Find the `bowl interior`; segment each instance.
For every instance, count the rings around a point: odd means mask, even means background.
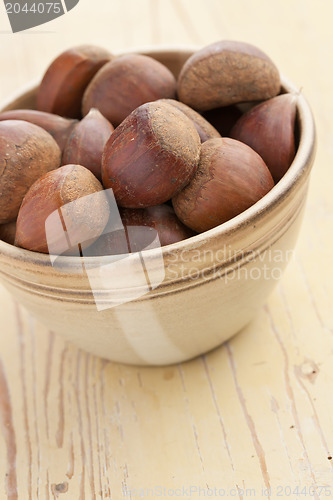
[[[315,128],[311,110],[305,98],[299,93],[299,89],[282,75],[281,79],[283,92],[289,92],[298,94],[297,115],[299,134],[299,143],[295,157],[288,171],[269,193],[249,208],[234,218],[210,230],[174,244],[162,247],[163,256],[167,259],[176,252],[190,251],[210,244],[217,241],[229,242],[231,246],[235,243],[238,249],[249,244],[249,239],[243,240],[243,236],[248,233],[248,226],[256,228],[252,235],[252,243],[258,241],[265,235],[265,226],[264,221],[269,212],[278,212],[279,206],[285,203],[286,198],[292,198],[300,183],[305,183],[310,172],[315,152]],[[167,66],[177,76],[186,59],[193,53],[193,49],[176,49],[148,50],[144,49],[138,52],[152,56]],[[34,109],[36,105],[36,94],[39,82],[35,82],[11,96],[3,103],[1,110],[24,108]],[[19,261],[28,261],[42,268],[50,265],[50,256],[21,249],[0,241],[0,252]],[[77,273],[82,267],[79,257],[59,257],[58,265],[68,272]],[[150,259],[159,258],[160,249],[145,250],[150,253]],[[93,266],[100,262],[101,257],[85,257]],[[262,231],[258,230],[262,225]]]

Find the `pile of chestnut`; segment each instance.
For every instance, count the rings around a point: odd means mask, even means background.
[[[177,79],[166,66],[149,56],[140,54],[114,56],[102,48],[91,46],[74,47],[60,54],[47,69],[37,91],[36,109],[15,109],[0,113],[0,238],[19,247],[38,252],[49,253],[52,240],[52,251],[64,253],[63,240],[66,232],[68,253],[76,252],[79,244],[87,255],[109,255],[141,250],[147,246],[147,231],[140,232],[140,227],[157,232],[161,245],[173,243],[210,229],[238,215],[263,197],[286,172],[295,156],[295,124],[297,95],[282,93],[279,71],[269,57],[255,46],[239,41],[220,41],[195,52],[184,64]],[[112,209],[121,217],[122,227],[113,227]],[[124,236],[129,226],[137,229],[130,241]],[[109,203],[107,192],[113,192],[116,204]],[[53,213],[60,214],[50,226]]]

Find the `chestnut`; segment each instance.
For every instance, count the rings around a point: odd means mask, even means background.
[[[168,68],[161,63],[151,57],[139,54],[129,54],[117,58],[105,65],[94,77],[85,92],[82,105],[82,114],[86,115],[92,107],[99,109],[103,114],[114,126],[118,126],[133,110],[142,104],[162,98],[174,98],[176,95],[176,82],[175,78]]]
[[[248,111],[236,122],[231,131],[231,137],[247,144],[261,156],[270,170],[275,182],[279,181],[289,168],[295,155],[296,148],[295,141],[295,124],[297,100],[297,95],[288,93],[282,94],[259,104]]]
[[[7,120],[21,120],[29,122],[39,126],[51,134],[57,143],[62,152],[71,131],[77,122],[77,119],[70,119],[51,113],[28,109],[14,109],[16,110],[11,110],[0,113],[0,121]]]
[[[79,250],[93,243],[102,233],[108,221],[109,215],[109,205],[107,197],[101,184],[89,170],[80,165],[65,165],[39,178],[30,188],[23,200],[17,219],[15,244],[20,247],[34,251],[59,255],[72,252],[78,254]]]
[[[105,145],[114,129],[111,123],[96,109],[92,108],[88,114],[73,128],[64,150],[62,164],[81,164],[90,170],[101,181],[101,168],[102,156]]]
[[[0,223],[8,223],[16,218],[23,199],[29,188],[36,180],[47,172],[55,169],[59,167],[61,163],[61,152],[57,144],[51,135],[39,126],[24,121],[14,120],[0,121]]]
[[[209,45],[194,53],[185,63],[179,75],[177,89],[179,100],[197,110],[203,111],[233,104],[251,101],[259,101],[273,97],[280,92],[280,76],[277,68],[270,58],[261,50],[253,45],[244,42],[228,40],[224,40]]]
[[[185,226],[177,217],[172,207],[163,204],[156,206],[140,209],[121,208],[119,209],[123,227],[121,230],[115,226],[111,216],[108,224],[102,235],[85,253],[85,255],[94,256],[111,255],[131,253],[143,250],[152,245],[158,235],[157,244],[161,246],[168,245],[185,239],[195,234],[192,230]]]
[[[198,232],[206,231],[234,217],[244,211],[260,199],[274,186],[274,182],[268,169],[261,157],[247,145],[230,138],[209,139],[202,146],[200,161],[197,171],[188,185],[173,198],[173,205],[178,218],[187,226]]]
[[[83,45],[68,49],[55,58],[46,71],[40,84],[37,94],[37,110],[58,114],[70,118],[80,118],[82,97],[87,86],[99,69],[113,57],[109,52],[102,48],[89,45]]]
[[[183,113],[170,104],[155,101],[142,105],[132,112],[112,134],[104,149],[102,164],[102,176],[104,188],[112,188],[118,205],[128,208],[142,208],[161,204],[167,201],[185,186],[193,176],[198,164],[200,152],[200,139],[197,131],[191,120]]]

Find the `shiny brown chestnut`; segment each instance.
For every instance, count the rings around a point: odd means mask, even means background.
[[[105,145],[114,129],[111,123],[101,114],[99,110],[92,108],[88,114],[79,122],[76,125],[69,136],[64,150],[62,164],[79,164],[84,166],[90,170],[100,181],[101,179],[101,170],[102,156]]]
[[[105,65],[94,77],[85,92],[82,105],[82,114],[86,115],[92,107],[99,109],[102,113],[114,126],[118,126],[133,110],[142,104],[162,98],[174,98],[176,95],[176,82],[175,78],[169,69],[161,63],[151,57],[139,54],[129,54],[117,58]]]
[[[17,220],[15,245],[35,252],[49,253],[57,256],[66,253],[72,253],[80,255],[80,249],[93,243],[102,233],[108,221],[109,215],[109,206],[107,197],[101,184],[89,170],[80,165],[65,165],[39,178],[30,188],[23,200]]]
[[[297,95],[288,93],[282,94],[257,105],[244,114],[236,123],[232,129],[231,133],[231,137],[247,144],[261,156],[270,170],[275,182],[279,181],[287,171],[291,164],[296,152],[295,135],[295,124],[297,104]]]
[[[68,49],[55,58],[46,71],[40,84],[37,94],[37,110],[58,114],[70,118],[81,118],[81,105],[82,99],[85,89],[99,69],[105,64],[110,61],[113,56],[106,50],[102,48],[90,45],[83,45]]]
[[[203,144],[198,169],[189,184],[173,198],[173,205],[178,218],[187,226],[198,232],[203,232],[227,221],[244,211],[265,195],[274,186],[274,182],[268,169],[261,157],[247,145],[230,138],[210,139]]]
[[[197,131],[191,120],[179,110],[169,104],[161,102],[150,102],[139,107],[131,113],[113,133],[105,147],[102,163],[102,176],[104,188],[112,188],[117,202],[121,206],[129,208],[142,208],[156,205],[166,202],[186,185],[193,176],[199,162],[200,148],[200,139]]]

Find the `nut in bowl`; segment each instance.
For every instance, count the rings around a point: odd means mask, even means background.
[[[295,154],[288,169],[274,185],[269,172],[255,155],[261,172],[256,183],[257,197],[231,211],[231,217],[219,221],[220,213],[213,203],[220,195],[215,193],[216,185],[211,185],[213,199],[205,196],[206,189],[197,194],[198,176],[209,173],[217,155],[224,155],[223,144],[227,147],[229,157],[240,155],[240,149],[233,150],[234,139],[224,140],[217,131],[209,127],[212,143],[208,143],[204,171],[197,153],[199,145],[195,130],[190,123],[186,132],[193,151],[193,162],[178,158],[183,173],[177,179],[174,192],[161,173],[152,168],[156,159],[160,157],[157,147],[164,146],[162,153],[172,165],[174,151],[165,146],[161,135],[164,124],[158,118],[162,106],[146,106],[138,118],[149,123],[149,134],[143,138],[152,145],[153,163],[149,174],[141,168],[138,182],[143,188],[150,187],[145,193],[149,206],[151,190],[158,186],[158,209],[138,204],[132,207],[132,200],[138,198],[138,192],[126,190],[126,173],[120,165],[122,151],[130,151],[137,115],[125,119],[120,126],[125,132],[125,143],[111,134],[102,163],[102,177],[106,194],[110,191],[109,210],[116,215],[101,227],[103,244],[92,243],[86,253],[84,249],[74,255],[54,256],[22,248],[0,240],[0,279],[18,302],[47,327],[88,352],[117,362],[146,365],[163,365],[185,361],[213,349],[238,332],[251,321],[276,284],[292,255],[302,220],[310,174],[315,154],[315,129],[311,109],[296,87],[282,76],[280,92],[275,81],[257,101],[272,99],[277,92],[295,94],[295,117],[298,133]],[[183,70],[181,95],[189,89],[194,95],[183,103],[189,105],[199,99],[188,77],[193,69],[190,58],[195,51],[175,49],[139,51],[166,66],[176,78]],[[35,108],[38,86],[32,86],[2,105],[2,111]],[[276,78],[276,71],[262,54],[245,48],[241,59],[252,57],[256,65]],[[191,215],[186,197],[194,191],[206,211],[194,217],[194,224],[190,223]],[[142,222],[144,233],[142,243],[131,252],[131,235],[139,218]],[[112,211],[118,201],[112,197],[114,186],[129,202],[120,212]],[[209,50],[193,59],[209,66],[211,54]],[[237,188],[222,195],[235,208]],[[212,90],[208,99],[217,108],[235,103],[217,102]],[[104,255],[100,249],[111,244],[121,249]],[[173,234],[161,230],[171,224],[176,228]],[[227,174],[242,180],[242,173],[232,175],[228,166]],[[116,170],[125,176],[125,182],[120,176],[114,177]],[[107,237],[117,229],[117,237]],[[56,170],[44,174],[51,178]],[[222,173],[219,183],[227,176]],[[172,145],[176,144],[177,137],[172,139]],[[177,214],[172,209],[171,197]],[[176,108],[173,114],[181,113]]]

